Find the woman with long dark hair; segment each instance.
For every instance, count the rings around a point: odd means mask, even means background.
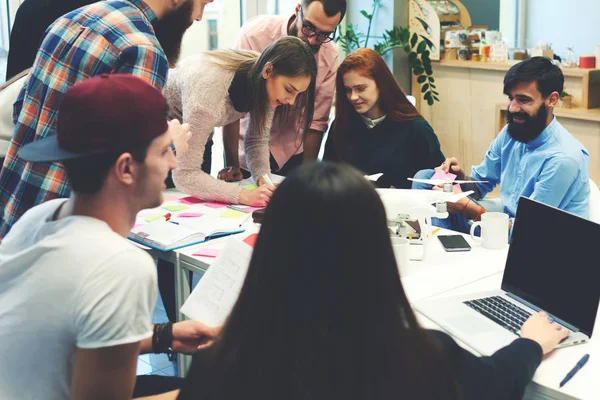
[[[245,398],[266,400],[465,399],[519,399],[542,359],[565,335],[544,317],[535,314],[521,329],[522,337],[490,357],[478,358],[460,347],[446,334],[436,331],[426,331],[420,327],[404,293],[390,241],[384,208],[375,190],[354,168],[340,164],[320,163],[301,167],[292,173],[275,192],[268,206],[241,293],[226,323],[212,347],[196,354],[179,399],[234,400]]]
[[[266,184],[260,176],[265,173],[270,173],[269,154],[269,137],[274,109],[301,102],[305,108],[303,129],[307,130],[312,119],[314,104],[315,82],[317,71],[314,55],[306,43],[296,37],[284,37],[269,45],[261,54],[249,51],[231,50],[217,50],[189,57],[181,61],[168,79],[166,93],[173,117],[190,124],[191,135],[188,152],[177,158],[178,166],[173,172],[173,181],[178,189],[207,200],[254,205],[265,205],[275,187]],[[215,179],[200,170],[205,146],[214,128],[232,123],[248,114],[250,118],[249,130],[245,144],[249,168],[253,176],[258,179],[259,188],[252,191]]]
[[[348,162],[366,174],[384,173],[377,183],[379,187],[411,188],[408,179],[421,169],[432,168],[441,164],[446,159],[441,151],[439,142],[433,130],[407,98],[399,86],[381,56],[372,49],[361,48],[349,55],[338,68],[336,80],[336,105],[335,120],[330,129],[324,155],[325,160]]]

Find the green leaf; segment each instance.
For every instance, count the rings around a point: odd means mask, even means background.
[[[424,84],[421,89],[422,94],[423,93],[427,92],[429,88],[429,84]]]
[[[432,106],[434,104],[434,100],[432,98],[428,98],[430,99],[427,99],[427,102],[429,106]]]
[[[437,87],[435,85],[430,83],[430,87],[434,89]]]
[[[435,81],[435,79],[431,76],[429,76],[428,79],[430,83],[434,83]]]
[[[360,10],[360,12],[363,16],[369,20],[371,20],[372,16],[373,15],[368,14],[365,10]]]
[[[404,47],[404,51],[408,54],[412,53],[411,52],[411,47],[407,45]]]
[[[417,58],[410,63],[412,69],[413,68],[414,70],[419,69],[423,69],[422,63]],[[417,75],[422,75],[422,73],[421,73]]]
[[[413,71],[414,74],[417,75],[421,75],[425,72],[423,68],[414,68]]]
[[[409,63],[411,63],[416,60],[417,60],[417,54],[413,52],[410,52],[408,55],[408,59]]]
[[[427,48],[427,43],[423,40],[422,40],[417,47],[417,53],[423,53]]]
[[[427,79],[428,78],[424,75],[422,75],[417,78],[417,82],[420,84],[423,84]]]
[[[404,45],[404,43],[409,43],[410,33],[409,29],[405,28],[401,30],[400,36],[400,40]]]
[[[439,102],[439,98],[438,97],[434,95],[433,97],[434,99],[435,100]]]
[[[432,98],[432,94],[430,92],[426,92],[424,95],[424,99],[428,100],[428,99]]]
[[[413,33],[411,39],[411,48],[414,48],[418,40],[418,35],[415,33]]]
[[[430,54],[429,50],[425,50],[421,55],[422,58],[425,59],[430,59]]]

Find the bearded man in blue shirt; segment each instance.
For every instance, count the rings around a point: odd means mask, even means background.
[[[590,191],[588,173],[589,154],[586,148],[577,140],[558,122],[553,113],[564,87],[564,76],[560,68],[544,57],[533,57],[511,67],[504,78],[504,92],[508,97],[507,124],[491,144],[482,163],[472,167],[471,175],[467,177],[457,158],[447,158],[438,169],[458,175],[456,179],[488,182],[461,184],[462,190],[473,190],[474,194],[455,203],[448,203],[449,218],[436,220],[439,226],[458,231],[468,233],[471,220],[480,220],[485,208],[476,201],[483,198],[501,183],[500,194],[504,210],[512,220],[516,215],[518,200],[523,196],[572,213],[585,218],[589,218],[589,197]],[[423,170],[416,173],[415,178],[430,179],[435,170]],[[431,185],[413,182],[413,189],[430,189]]]

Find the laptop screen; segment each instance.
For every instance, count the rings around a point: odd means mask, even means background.
[[[514,294],[534,305],[580,329],[584,334],[591,335],[600,299],[600,282],[597,277],[600,269],[598,258],[600,254],[600,225],[574,215],[526,198],[521,197],[519,203],[505,270],[502,283],[503,290]]]

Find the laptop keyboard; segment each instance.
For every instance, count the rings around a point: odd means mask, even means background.
[[[499,296],[494,296],[463,302],[468,306],[511,332],[518,335],[519,330],[523,324],[532,314]]]

